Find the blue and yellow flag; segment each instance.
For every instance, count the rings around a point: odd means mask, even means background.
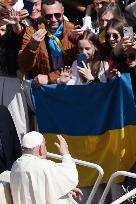
[[[42,86],[37,89],[32,88],[31,90],[33,103],[35,108],[39,130],[42,134],[46,133],[47,148],[49,152],[58,153],[53,143],[56,139],[55,134],[63,134],[68,143],[70,152],[73,157],[79,159],[99,164],[104,170],[105,174],[103,180],[105,184],[112,173],[118,170],[129,170],[136,160],[136,106],[134,102],[133,94],[131,84],[131,80],[129,74],[123,74],[121,77],[115,78],[108,83],[93,83],[91,84],[70,86],[64,85],[46,85]],[[90,168],[83,167],[79,167],[80,181],[80,186],[84,186],[93,185],[96,179],[97,173],[95,170],[90,171]]]

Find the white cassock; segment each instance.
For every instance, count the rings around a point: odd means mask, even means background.
[[[36,156],[28,154],[25,154],[19,158],[13,165],[11,170],[10,179],[10,186],[14,204],[67,204],[78,203],[70,197],[69,197],[68,193],[77,186],[78,182],[78,173],[74,162],[69,154],[64,155],[63,158],[62,163],[56,163],[52,161],[48,160],[42,159]]]

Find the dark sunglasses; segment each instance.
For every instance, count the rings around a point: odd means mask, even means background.
[[[129,61],[134,61],[136,59],[136,55],[134,53],[130,53],[127,55],[125,55],[126,59],[131,60]]]
[[[114,33],[110,34],[112,33],[108,33],[104,36],[108,39],[112,38],[110,37],[112,36],[116,41],[119,37],[118,38],[118,34]]]
[[[46,14],[45,17],[47,20],[52,18],[54,16],[56,19],[61,18],[62,14],[60,13],[55,13],[51,14]]]

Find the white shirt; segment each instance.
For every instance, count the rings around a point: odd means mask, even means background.
[[[71,79],[65,84],[68,85],[79,85],[84,84],[80,79],[80,77],[78,71],[77,64],[77,60],[75,60],[72,65],[71,68]],[[98,79],[99,77],[100,82],[105,83],[107,82],[108,73],[109,67],[108,62],[104,61],[101,61],[100,65],[100,69],[98,75]],[[60,78],[58,78],[57,81],[58,85],[60,82]]]
[[[10,180],[11,190],[12,195],[14,204],[67,204],[76,203],[69,198],[68,194],[71,190],[77,186],[78,182],[78,173],[74,162],[69,154],[64,155],[62,163],[56,163],[49,160],[41,159],[39,157],[29,154],[25,154],[16,161],[15,161],[11,170]]]

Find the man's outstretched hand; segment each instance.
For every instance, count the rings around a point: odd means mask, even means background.
[[[55,142],[55,144],[57,147],[59,151],[62,156],[66,154],[69,154],[68,146],[66,140],[61,136],[63,135],[57,135],[57,137],[59,141],[59,143]]]

